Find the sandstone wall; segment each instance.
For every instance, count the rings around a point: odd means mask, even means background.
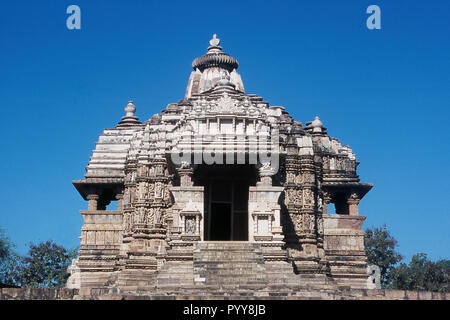
[[[225,297],[229,300],[239,300],[243,299],[256,300],[364,300],[450,300],[450,293],[444,293],[420,291],[394,290],[384,290],[350,289],[343,288],[335,292],[319,291],[313,291],[281,292],[256,292],[252,295],[236,295],[230,294]],[[87,299],[98,300],[157,300],[161,299],[170,300],[219,300],[224,299],[224,295],[214,295],[214,293],[206,295],[191,294],[175,295],[126,295],[118,293],[113,289],[65,289],[67,288],[55,289],[38,288],[36,289],[14,288],[2,288],[0,291],[0,300],[83,300]]]

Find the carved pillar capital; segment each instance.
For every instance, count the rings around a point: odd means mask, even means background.
[[[323,191],[322,194],[324,203],[329,204],[331,200],[331,194],[329,192],[325,191]]]
[[[323,203],[322,204],[322,213],[323,215],[327,215],[328,213],[328,204],[330,203],[331,199],[331,194],[329,192],[325,191],[323,191],[322,194]]]
[[[353,192],[353,193],[350,194],[347,200],[347,202],[349,209],[349,215],[356,216],[358,216],[358,207],[360,200],[358,194]]]
[[[90,194],[86,196],[86,199],[89,200],[97,200],[99,199],[99,195],[95,194]]]
[[[272,186],[272,176],[276,174],[276,169],[271,166],[270,162],[266,163],[263,163],[258,169],[260,180],[257,184],[259,186]]]

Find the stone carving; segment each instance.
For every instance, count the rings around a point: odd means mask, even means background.
[[[126,211],[125,211],[123,215],[123,219],[124,231],[127,233],[131,232],[132,221],[131,220],[131,216],[130,212]]]
[[[315,228],[315,216],[313,215],[306,215],[307,218],[306,218],[308,222],[308,231],[314,232]]]
[[[324,233],[323,219],[322,215],[318,215],[316,220],[317,222],[317,231],[320,237],[323,237]]]
[[[162,220],[163,216],[162,211],[160,207],[156,207],[155,209],[154,207],[154,223],[157,224],[161,224],[163,219]]]
[[[196,234],[196,224],[195,217],[189,216],[191,217],[186,217],[185,224],[185,233],[189,235],[193,235]]]
[[[143,207],[138,207],[136,210],[136,216],[135,214],[136,220],[135,218],[135,223],[142,224],[142,223],[146,223],[146,219],[145,208]]]
[[[164,194],[164,192],[162,184],[159,182],[158,181],[155,185],[155,189],[154,196],[156,198],[163,198]]]
[[[155,189],[155,185],[152,183],[148,183],[147,196],[148,199],[153,199],[154,197]]]
[[[300,183],[299,179],[298,181],[295,174],[291,172],[288,172],[287,175],[287,182],[290,183]]]
[[[191,168],[191,164],[190,163],[186,161],[182,161],[180,167],[180,169],[189,169]]]
[[[359,202],[359,197],[357,193],[353,192],[354,193],[351,193],[348,200],[355,202]]]
[[[244,109],[238,107],[237,103],[238,102],[227,95],[229,94],[225,93],[224,93],[222,97],[216,102],[210,102],[208,113],[213,114],[234,114],[245,113]]]
[[[309,189],[303,189],[303,205],[306,207],[311,207],[314,203],[314,197],[312,191]]]
[[[323,201],[321,197],[319,195],[317,199],[317,204],[318,212],[322,212],[323,208]]]
[[[139,200],[140,200],[144,201],[147,197],[148,193],[148,183],[146,182],[141,182],[139,185]]]
[[[295,231],[300,232],[301,232],[305,229],[304,226],[304,221],[301,215],[292,215],[292,219],[295,230]]]

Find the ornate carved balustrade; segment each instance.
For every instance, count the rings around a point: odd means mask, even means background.
[[[185,241],[203,241],[203,224],[202,222],[204,214],[204,187],[200,186],[180,186],[178,187],[171,187],[170,190],[174,197],[175,202],[172,211],[172,238],[176,238],[176,234],[180,233],[180,240]]]
[[[184,240],[194,241],[201,240],[202,236],[200,230],[202,229],[201,226],[202,215],[199,211],[194,208],[191,209],[193,203],[189,202],[185,209],[181,211],[180,215],[181,219],[181,239]]]
[[[266,186],[251,186],[249,189],[249,241],[280,241],[283,239],[280,221],[280,207],[278,203],[278,199],[284,188],[282,187]]]

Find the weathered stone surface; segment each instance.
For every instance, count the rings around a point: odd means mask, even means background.
[[[50,288],[0,288],[0,300],[71,300],[78,296],[79,290],[75,289],[57,288],[58,289]],[[89,290],[87,293],[89,296],[92,292]]]
[[[0,290],[0,300],[46,300],[50,299],[59,300],[243,300],[342,300],[353,300],[357,299],[364,300],[450,300],[450,296],[444,293],[416,291],[390,290],[374,290],[360,289],[334,290],[334,291],[306,289],[287,292],[274,292],[258,291],[248,292],[241,296],[235,292],[228,294],[213,293],[208,295],[202,294],[200,290],[187,292],[186,294],[163,294],[144,292],[140,294],[136,293],[132,294],[118,293],[115,289],[103,290],[90,289],[86,290],[41,288],[37,289],[15,288],[14,289],[4,288]]]

